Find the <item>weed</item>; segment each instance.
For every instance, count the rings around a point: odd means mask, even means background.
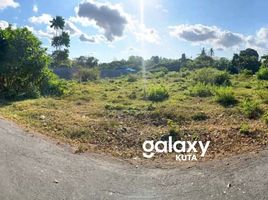
[[[219,87],[214,90],[215,96],[215,101],[217,102],[223,106],[227,107],[228,106],[234,105],[238,102],[237,101],[234,95],[233,91],[231,87]]]
[[[247,123],[243,123],[240,128],[239,131],[241,134],[245,134],[246,135],[250,134],[250,128],[248,124]]]
[[[207,85],[203,83],[198,83],[195,85],[190,87],[189,90],[190,95],[194,97],[207,97],[212,96],[211,86]]]
[[[266,67],[261,67],[257,73],[258,74],[256,74],[258,79],[263,80],[268,80],[268,68]]]
[[[196,121],[200,121],[207,120],[209,117],[203,112],[197,112],[199,113],[195,113],[192,117],[192,119]]]
[[[168,97],[169,99],[169,94],[166,88],[162,86],[151,86],[148,90],[147,94],[146,95],[147,97],[150,101],[159,102],[166,100]]]
[[[262,112],[261,108],[260,108],[258,103],[250,100],[251,99],[246,98],[242,103],[241,106],[241,110],[242,112],[247,118],[252,119],[256,119],[260,117],[262,113]]]

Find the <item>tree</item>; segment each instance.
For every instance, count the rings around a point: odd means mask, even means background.
[[[220,59],[215,61],[215,67],[220,70],[228,70],[230,68],[231,62],[226,58],[223,57],[221,58]]]
[[[205,48],[202,48],[200,56],[204,56],[203,57],[207,56]]]
[[[201,54],[196,58],[192,64],[192,67],[195,68],[211,67],[214,66],[214,61],[212,57],[208,56],[205,50],[205,49],[204,47],[201,51]]]
[[[129,67],[135,68],[135,69],[139,70],[143,64],[144,62],[143,58],[139,56],[133,56],[133,55],[129,57],[127,61]]]
[[[262,67],[268,67],[268,55],[265,55],[261,57],[262,61]]]
[[[81,67],[88,68],[92,68],[98,66],[98,59],[95,58],[95,57],[79,56],[81,57],[76,58],[74,62],[74,64],[79,66]]]
[[[209,54],[210,52],[210,57],[213,57],[214,55],[214,49],[212,48],[210,48]]]
[[[1,42],[0,51],[0,94],[1,98],[7,99],[21,97],[32,97],[40,93],[40,83],[44,76],[44,72],[47,68],[49,62],[49,58],[46,54],[46,49],[41,47],[41,42],[26,28],[21,28],[13,29],[11,26],[3,30],[0,30],[0,44]]]
[[[248,49],[240,51],[239,56],[238,54],[234,54],[232,61],[232,65],[240,70],[249,70],[255,73],[259,70],[260,64],[259,60],[259,56],[256,50],[248,48]]]
[[[58,36],[58,32],[59,30],[63,30],[65,25],[65,19],[64,21],[63,17],[59,16],[57,16],[51,20],[50,23],[51,23],[50,27],[55,29],[56,31],[56,36]]]
[[[51,26],[49,27],[54,28],[55,32],[55,34],[53,38],[52,37],[52,42],[51,44],[54,48],[55,46],[55,50],[52,54],[53,62],[53,66],[56,66],[69,63],[68,62],[69,52],[68,48],[70,45],[70,37],[68,33],[64,31],[63,32],[65,25],[65,20],[60,16],[56,16],[51,22],[50,20]],[[62,51],[62,47],[66,47],[63,49]]]

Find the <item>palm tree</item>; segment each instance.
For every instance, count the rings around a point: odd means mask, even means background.
[[[214,49],[212,48],[210,48],[210,56],[213,57],[214,55]]]
[[[56,33],[56,37],[58,35],[58,31],[59,29],[63,31],[65,24],[65,19],[64,21],[63,17],[59,16],[57,16],[50,21],[51,25],[50,27],[55,29]]]

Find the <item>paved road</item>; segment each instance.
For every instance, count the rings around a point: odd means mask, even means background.
[[[68,150],[44,139],[38,136],[32,137],[31,134],[23,132],[21,129],[12,123],[0,119],[0,200],[43,200],[83,199],[87,200],[96,199],[176,199],[180,200],[187,199],[233,199],[237,200],[242,199],[255,199],[260,200],[268,199],[268,152],[264,151],[256,156],[244,156],[226,161],[209,162],[190,168],[177,167],[174,169],[164,169],[137,167],[123,162],[88,154],[78,155],[72,153]]]

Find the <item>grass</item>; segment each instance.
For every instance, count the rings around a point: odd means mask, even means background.
[[[237,100],[235,96],[232,88],[230,87],[220,87],[215,89],[215,101],[222,105],[223,106],[227,107],[230,106],[235,105],[237,102]]]
[[[154,78],[155,74],[148,74],[146,86],[140,76],[130,77],[123,77],[115,79],[99,80],[93,82],[72,84],[71,92],[59,98],[43,98],[14,102],[3,102],[0,106],[0,114],[4,117],[54,138],[61,140],[75,146],[78,152],[88,151],[105,152],[123,158],[142,157],[142,142],[149,138],[157,140],[168,134],[175,133],[185,140],[192,140],[197,138],[201,140],[211,140],[212,144],[208,152],[208,158],[223,156],[255,150],[267,145],[267,114],[262,118],[250,119],[242,113],[236,102],[242,102],[246,98],[261,102],[258,106],[267,111],[268,106],[261,98],[256,91],[266,90],[268,82],[258,80],[253,76],[245,78],[238,75],[230,76],[233,87],[221,87],[217,89],[213,96],[207,94],[205,98],[199,98],[203,93],[203,87],[207,90],[205,85],[196,86],[196,82],[190,80],[191,72],[171,72],[162,77]],[[251,129],[258,130],[258,138],[251,142],[243,134],[239,134],[242,123],[251,125]],[[149,92],[150,100],[144,98],[144,91],[145,87]],[[196,88],[192,92],[199,95],[189,95],[188,88]],[[242,127],[241,132],[247,131],[246,127]],[[245,87],[250,82],[251,88]],[[224,108],[229,105],[233,107]]]

